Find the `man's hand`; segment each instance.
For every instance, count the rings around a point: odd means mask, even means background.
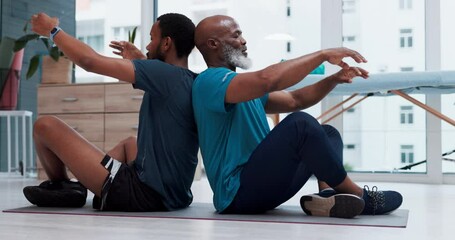
[[[343,48],[334,48],[322,50],[322,54],[324,55],[326,61],[327,61],[332,64],[337,65],[343,68],[344,69],[348,69],[349,65],[345,62],[344,63],[343,58],[347,57],[351,57],[353,59],[358,63],[366,63],[367,61],[361,54],[353,50],[347,48],[341,47]]]
[[[361,77],[365,79],[369,77],[369,72],[361,68],[357,67],[349,67],[345,69],[343,69],[332,75],[332,76],[334,80],[335,81],[340,84],[343,83],[352,83],[352,79],[355,77]]]
[[[110,41],[112,42],[108,45],[112,48],[118,50],[112,52],[117,55],[122,56],[122,58],[131,60],[136,59],[146,59],[146,56],[133,44],[129,42],[125,41]]]
[[[31,17],[31,26],[32,26],[31,30],[40,35],[43,36],[49,37],[50,35],[51,30],[55,27],[59,25],[59,21],[58,18],[52,18],[47,15],[47,14],[43,13],[39,13],[34,15]]]

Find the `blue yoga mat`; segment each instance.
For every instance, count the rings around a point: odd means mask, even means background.
[[[61,214],[66,215],[118,217],[155,218],[198,220],[230,221],[253,222],[281,223],[282,224],[312,224],[333,225],[356,226],[383,227],[406,228],[409,211],[404,209],[399,209],[389,214],[372,216],[363,215],[350,219],[333,218],[325,217],[308,216],[301,210],[300,206],[293,206],[283,205],[276,209],[263,214],[246,215],[228,214],[220,214],[216,213],[212,204],[208,203],[192,203],[190,207],[180,210],[169,212],[119,212],[99,211],[92,209],[90,205],[80,208],[46,208],[31,206],[5,210],[2,212],[11,213],[44,214]]]

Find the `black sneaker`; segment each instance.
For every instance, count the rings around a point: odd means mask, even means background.
[[[364,208],[365,203],[363,199],[355,195],[351,194],[338,194],[332,189],[324,190],[317,194],[306,195],[301,197],[300,202],[301,207],[304,212],[308,215],[317,216],[334,217],[343,218],[352,218],[360,214]]]
[[[92,203],[92,208],[97,210],[101,210],[101,198],[95,195],[93,198]]]
[[[54,181],[47,180],[42,183],[38,186],[28,186],[23,189],[23,192],[28,201],[40,207],[81,207],[85,205],[86,201],[87,194],[87,190],[81,183],[77,182],[69,181],[71,180],[52,182]]]
[[[386,214],[391,212],[395,210],[401,206],[403,199],[401,194],[395,191],[378,191],[376,186],[373,186],[371,191],[368,186],[364,186],[363,194],[363,198],[365,202],[365,207],[361,215],[377,215]]]

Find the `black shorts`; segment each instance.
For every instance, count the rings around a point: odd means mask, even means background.
[[[133,165],[128,165],[112,158],[110,156],[106,155],[101,163],[110,173],[107,177],[103,186],[100,199],[94,199],[93,207],[100,210],[107,211],[167,211],[158,192],[155,191],[140,180]],[[98,204],[94,202],[98,200]]]

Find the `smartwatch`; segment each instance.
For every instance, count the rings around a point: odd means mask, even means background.
[[[54,37],[62,30],[60,27],[57,26],[53,28],[50,33],[50,37],[51,41],[54,41]]]

